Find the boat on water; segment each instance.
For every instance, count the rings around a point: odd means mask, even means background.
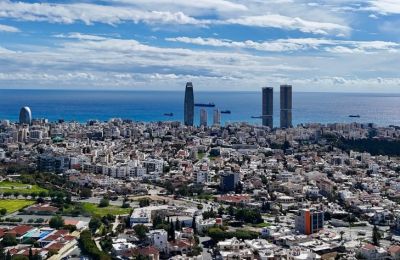
[[[171,113],[164,113],[164,116],[168,116],[171,117],[175,114]]]
[[[264,117],[261,116],[251,116],[252,119],[260,119]]]
[[[358,115],[349,115],[349,117],[354,118],[360,118],[361,116],[357,114]]]
[[[229,110],[223,110],[219,113],[226,114],[231,114],[231,111]]]
[[[209,103],[205,104],[207,103],[196,103],[195,106],[198,107],[215,107],[215,104],[211,102]]]

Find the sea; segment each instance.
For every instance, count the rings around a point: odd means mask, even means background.
[[[160,121],[183,121],[183,110],[184,92],[168,91],[107,91],[85,90],[0,90],[0,119],[6,119],[17,122],[20,108],[24,106],[30,106],[34,118],[46,118],[50,121],[59,120],[85,122],[92,119],[106,121],[111,118],[131,119],[135,121],[153,122]],[[308,123],[348,123],[352,122],[369,123],[374,123],[381,126],[400,125],[400,94],[352,93],[337,93],[293,92],[293,125]],[[194,92],[195,103],[207,103],[211,102],[215,104],[215,108],[205,108],[208,112],[208,122],[212,125],[213,109],[230,110],[232,114],[222,114],[221,123],[240,122],[246,122],[261,126],[261,119],[252,118],[252,116],[261,116],[261,92]],[[279,93],[274,93],[274,125],[279,127]],[[199,107],[195,107],[195,124],[199,124]],[[349,117],[349,115],[359,115],[359,118]],[[166,113],[173,113],[173,116],[165,116]]]

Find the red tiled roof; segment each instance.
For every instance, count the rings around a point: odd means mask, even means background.
[[[369,250],[374,250],[376,247],[373,245],[368,243],[364,245],[363,248]]]
[[[151,255],[158,255],[159,253],[159,251],[153,246],[147,246],[149,247],[139,248],[135,249],[135,253],[137,254],[146,256]]]
[[[400,252],[400,246],[396,245],[392,245],[394,246],[390,246],[388,250],[389,252],[395,254],[399,254]]]
[[[9,233],[16,234],[16,236],[21,236],[25,234],[29,231],[33,229],[33,227],[32,226],[24,225],[19,225],[21,226],[17,226],[11,229],[10,232],[6,232]]]
[[[46,247],[47,250],[51,250],[58,251],[64,247],[65,245],[64,243],[60,242],[54,242],[56,243],[52,243],[47,246]]]
[[[67,236],[68,238],[69,231],[65,230],[59,230],[54,233],[50,234],[42,240],[49,241],[53,241],[58,239],[62,237],[64,237],[64,240]]]
[[[76,226],[79,222],[79,220],[70,219],[66,219],[65,221],[64,219],[64,224],[67,225],[71,225]]]

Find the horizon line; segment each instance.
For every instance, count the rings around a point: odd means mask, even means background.
[[[0,88],[0,91],[46,91],[44,90],[51,91],[69,91],[74,92],[72,91],[103,92],[185,92],[185,89],[179,90],[170,90],[152,89],[148,90],[142,89],[95,89],[89,88],[83,89],[51,88],[16,88],[18,89],[12,88]],[[303,90],[299,91],[293,90],[293,93],[316,93],[351,94],[400,94],[400,91],[390,92],[366,91],[368,92],[362,91],[311,91]],[[227,93],[231,92],[232,93],[256,93],[261,92],[264,87],[260,87],[260,91],[256,90],[195,90],[195,92],[206,93]],[[274,89],[273,93],[280,93],[279,87],[271,87]]]

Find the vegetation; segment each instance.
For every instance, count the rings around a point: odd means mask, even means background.
[[[104,198],[100,200],[99,206],[100,208],[104,208],[109,206],[109,200]]]
[[[133,228],[137,236],[140,240],[144,240],[146,238],[146,234],[149,230],[146,226],[142,225],[135,225]]]
[[[270,224],[265,222],[261,222],[263,223],[254,224],[251,226],[258,228],[262,228],[270,226]]]
[[[400,141],[394,141],[374,139],[370,138],[366,139],[360,139],[354,140],[342,138],[332,138],[332,136],[329,140],[333,145],[343,150],[348,151],[352,150],[362,152],[367,152],[374,156],[377,155],[400,156]]]
[[[17,245],[18,244],[16,239],[14,235],[10,234],[5,234],[2,241],[1,242],[4,247],[13,246]]]
[[[0,193],[10,192],[14,194],[16,192],[18,192],[18,195],[29,194],[33,192],[38,193],[42,192],[46,192],[49,190],[41,188],[37,185],[25,184],[18,182],[3,181],[1,182],[0,183]]]
[[[379,230],[376,225],[373,228],[372,239],[373,243],[375,246],[379,246],[380,245],[379,240],[380,240],[382,236]]]
[[[60,229],[64,227],[64,220],[61,216],[57,215],[58,216],[53,216],[49,221],[49,225],[51,228]]]
[[[34,204],[36,202],[32,200],[7,199],[3,199],[1,200],[0,201],[0,209],[6,209],[6,212],[11,213],[15,212],[21,209]]]
[[[259,234],[257,232],[246,230],[240,229],[234,232],[228,232],[218,227],[208,228],[207,234],[216,242],[235,237],[239,239],[244,239],[242,240],[250,239],[254,239],[258,238]]]
[[[106,253],[99,250],[94,241],[90,232],[91,231],[86,230],[81,233],[79,240],[80,245],[84,253],[90,255],[93,259],[98,260],[109,260],[112,258],[106,254]]]
[[[82,188],[80,191],[80,197],[83,198],[90,198],[92,196],[92,192],[90,188]]]
[[[142,207],[150,206],[150,202],[151,202],[149,198],[143,198],[139,199],[139,206]]]
[[[264,221],[259,210],[253,209],[244,208],[240,208],[236,210],[235,209],[234,214],[236,220],[246,222],[246,223],[257,224],[263,223]]]
[[[89,229],[90,229],[92,233],[94,233],[100,228],[102,224],[101,220],[98,216],[94,216],[93,219],[92,217],[89,223]]]
[[[95,204],[89,203],[82,203],[82,208],[84,212],[88,213],[93,216],[93,215],[104,216],[109,215],[107,214],[114,215],[120,215],[129,214],[130,212],[130,208],[124,208],[116,206],[110,205],[106,207],[100,207]]]

